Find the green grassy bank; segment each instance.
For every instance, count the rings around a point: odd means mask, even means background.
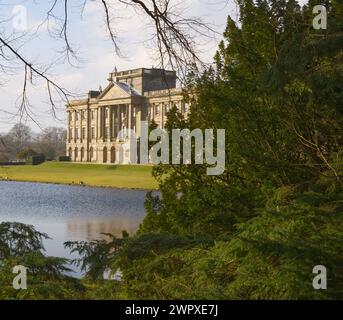
[[[28,181],[33,182],[41,182],[65,184],[82,184],[90,186],[96,186],[118,188],[157,189],[157,184],[151,175],[152,166],[134,165],[108,165],[86,164],[82,164],[59,162],[47,162],[43,164],[35,166],[28,165],[22,166],[0,166],[0,180]]]

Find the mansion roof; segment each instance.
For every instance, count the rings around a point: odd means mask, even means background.
[[[140,69],[136,69],[118,72],[110,73],[108,80],[110,82],[105,89],[100,91],[89,91],[87,98],[70,101],[68,107],[80,106],[88,104],[102,104],[111,100],[116,101],[132,101],[134,100],[142,102],[143,99],[164,98],[182,94],[182,88],[176,88],[176,73],[173,71],[168,71],[161,69],[148,69],[142,68]]]

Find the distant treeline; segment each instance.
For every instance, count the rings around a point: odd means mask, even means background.
[[[27,163],[22,161],[21,161],[19,162],[0,162],[0,166],[15,166],[24,165]]]
[[[44,156],[47,160],[52,160],[65,155],[66,130],[64,128],[50,127],[45,129],[39,133],[35,133],[27,126],[21,123],[17,123],[6,133],[0,133],[0,164],[18,164],[17,160],[24,162],[31,156],[39,154]]]

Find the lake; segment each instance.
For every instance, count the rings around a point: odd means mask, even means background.
[[[8,182],[0,181],[0,221],[19,222],[32,225],[39,231],[47,233],[52,239],[44,242],[47,255],[71,258],[76,257],[70,255],[69,251],[64,249],[63,243],[67,241],[94,240],[103,238],[102,233],[111,233],[120,237],[123,229],[132,234],[136,231],[143,219],[145,214],[144,205],[146,191],[140,190],[109,189],[105,188],[75,186],[20,182]],[[80,271],[73,267],[75,271],[74,276],[80,276]]]

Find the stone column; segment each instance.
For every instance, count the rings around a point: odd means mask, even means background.
[[[129,105],[131,104],[127,104],[126,107],[126,126],[129,130],[129,125],[131,121],[130,120],[130,116],[129,111],[131,106]]]
[[[95,116],[95,139],[97,143],[98,140],[98,108],[95,110],[94,108]]]
[[[109,113],[109,139],[110,143],[112,141],[113,133],[113,106],[110,106]]]
[[[110,146],[107,150],[107,163],[111,163],[111,148]]]
[[[70,130],[71,126],[70,115],[70,111],[68,111],[67,115],[68,119],[67,117],[68,125],[67,138],[68,144],[70,141]]]
[[[101,109],[101,131],[102,141],[104,142],[106,141],[105,136],[106,119],[105,114],[106,110],[106,106],[103,106]]]
[[[68,127],[67,132],[67,138],[66,149],[65,147],[66,153],[64,153],[68,156],[69,156],[68,151],[69,151],[70,135],[70,129],[71,125],[70,118],[70,111],[68,111],[67,114]]]
[[[82,144],[83,140],[82,135],[82,125],[83,127],[82,120],[82,115],[84,110],[82,108],[79,112],[79,140]]]
[[[123,126],[123,114],[122,105],[119,105],[119,130],[121,130]]]
[[[129,134],[129,138],[131,137],[131,133],[130,131],[132,128],[132,106],[131,102],[128,106],[128,124]]]
[[[120,129],[120,105],[117,105],[116,110],[116,137],[117,139]]]
[[[142,106],[136,106],[136,136],[138,139],[141,135],[141,128],[142,112]]]
[[[101,129],[102,122],[101,120],[102,116],[101,118],[101,107],[98,107],[97,114],[97,137],[98,143],[101,139],[102,134]]]
[[[100,139],[103,143],[103,107],[100,107],[99,111],[100,117],[100,124],[99,128],[100,132]]]
[[[114,106],[113,115],[113,126],[114,130],[113,135],[115,141],[117,137],[117,120],[118,116],[117,112],[118,110],[118,106]]]
[[[74,132],[73,133],[73,138],[75,144],[76,142],[76,133],[75,135],[76,127],[76,110],[74,110],[73,124],[73,128]]]
[[[90,160],[90,152],[91,134],[91,110],[89,104],[87,105],[86,120],[86,161],[89,162]]]

